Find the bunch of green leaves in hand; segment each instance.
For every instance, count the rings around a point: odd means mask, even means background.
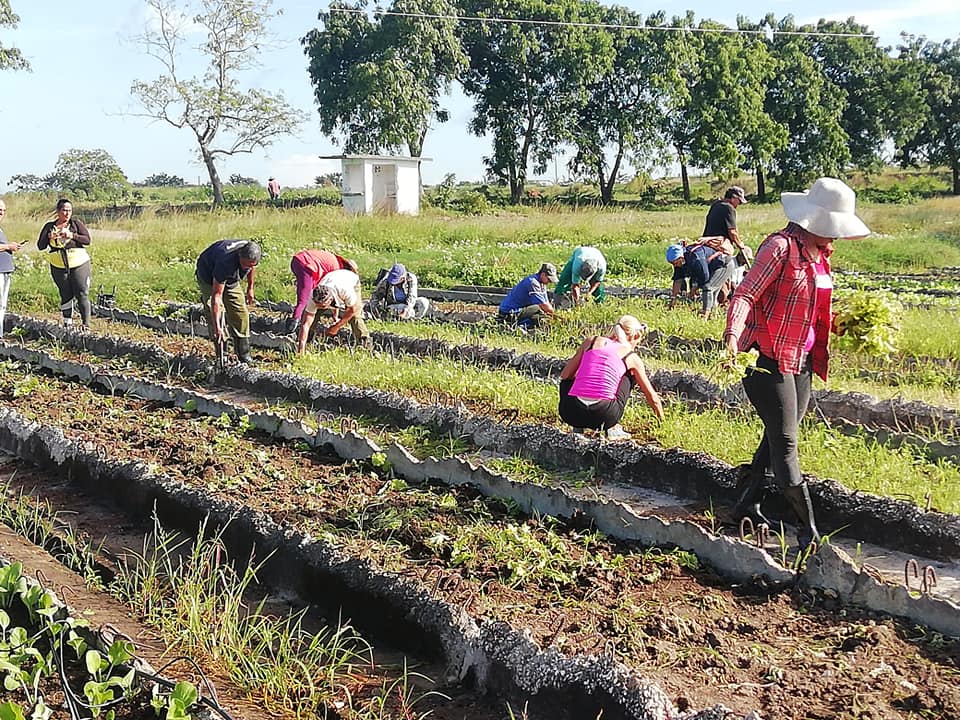
[[[835,304],[835,329],[842,337],[842,344],[854,350],[877,356],[885,356],[894,352],[901,325],[901,317],[902,307],[899,302],[882,293],[859,290],[842,296]]]
[[[741,381],[748,369],[758,370],[756,364],[759,354],[755,351],[739,352],[734,355],[724,352],[709,368],[708,377],[719,386],[721,390],[725,390]]]

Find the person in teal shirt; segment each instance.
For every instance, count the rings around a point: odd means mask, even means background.
[[[586,301],[587,296],[593,296],[595,303],[603,302],[605,298],[604,281],[607,269],[607,263],[603,253],[596,248],[588,246],[579,246],[574,251],[572,255],[560,272],[555,292],[555,297],[558,304],[570,294],[570,303],[574,306]]]

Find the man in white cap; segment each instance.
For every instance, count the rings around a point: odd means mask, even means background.
[[[499,306],[499,320],[510,322],[523,329],[538,327],[543,317],[554,315],[555,311],[548,297],[547,284],[557,282],[558,278],[556,267],[551,263],[543,263],[539,271],[526,277],[513,287]]]
[[[579,246],[573,252],[570,258],[560,271],[555,292],[555,299],[558,307],[564,307],[561,303],[561,298],[566,298],[569,292],[573,306],[587,301],[588,296],[593,296],[595,302],[600,303],[604,301],[605,295],[603,284],[607,269],[607,262],[601,251],[595,247],[585,246]]]
[[[754,263],[731,299],[723,341],[730,355],[756,348],[760,353],[756,370],[748,370],[742,384],[764,425],[764,436],[756,451],[744,486],[740,491],[734,513],[763,518],[759,511],[765,490],[764,473],[769,466],[798,522],[798,538],[801,549],[820,540],[809,492],[800,470],[797,449],[799,423],[808,408],[813,372],[826,381],[828,365],[828,340],[832,328],[831,299],[833,284],[829,259],[836,239],[863,237],[871,232],[857,216],[855,192],[837,178],[819,178],[806,193],[783,193],[780,200],[789,222],[785,228],[768,236],[759,247]]]

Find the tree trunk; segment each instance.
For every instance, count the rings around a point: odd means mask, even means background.
[[[765,184],[765,180],[763,168],[761,164],[757,162],[756,168],[757,188],[759,202],[765,202],[766,198]]]
[[[682,156],[679,156],[683,191],[683,197],[685,202],[689,202],[691,198],[690,191],[690,186],[687,168],[685,161]]]
[[[212,155],[204,144],[200,145],[202,158],[209,175],[213,192],[213,206],[218,207],[224,204],[224,198],[222,184]]]
[[[960,158],[955,158],[952,164],[952,186],[953,184],[952,193],[954,195],[960,195]]]

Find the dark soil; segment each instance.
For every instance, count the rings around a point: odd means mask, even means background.
[[[331,533],[353,554],[373,559],[385,568],[414,574],[478,618],[499,618],[529,630],[540,644],[569,653],[607,651],[661,684],[681,706],[703,707],[720,701],[742,713],[759,708],[767,717],[792,718],[960,717],[960,651],[956,643],[906,624],[837,606],[829,599],[792,591],[770,596],[731,586],[681,553],[663,553],[612,541],[581,528],[516,516],[499,503],[443,487],[406,487],[372,471],[234,427],[227,422],[126,399],[106,397],[76,385],[44,377],[25,395],[16,392],[25,374],[7,373],[0,381],[0,399],[32,419],[66,428],[70,437],[107,448],[113,458],[137,458],[157,465],[161,472],[234,502],[241,502],[316,535]]]

